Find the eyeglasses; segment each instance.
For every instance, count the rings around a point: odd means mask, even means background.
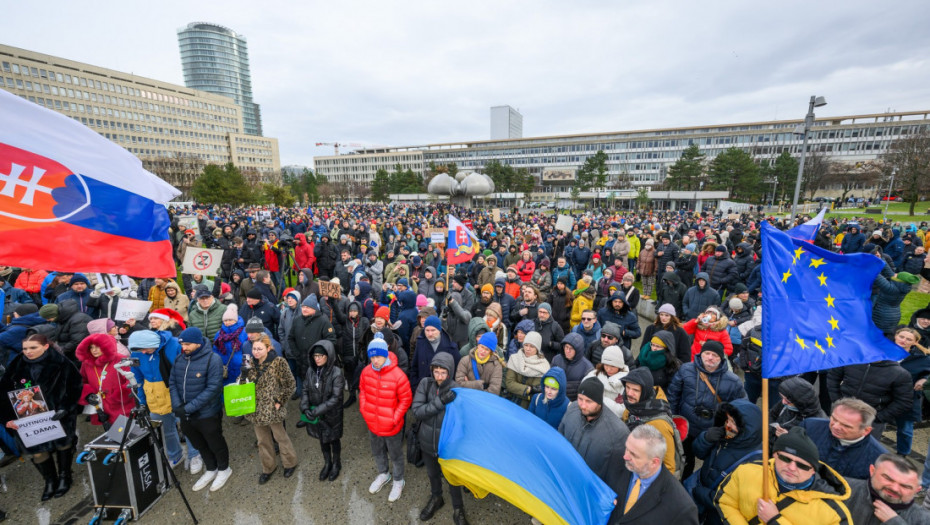
[[[581,320],[584,321],[592,321],[595,319],[592,317],[582,317]]]
[[[603,339],[617,339],[616,337],[609,335],[608,335],[605,334],[600,337]]]
[[[807,472],[811,471],[814,467],[810,465],[805,464],[781,454],[776,454],[776,457],[781,461],[787,464],[794,463],[798,469]]]

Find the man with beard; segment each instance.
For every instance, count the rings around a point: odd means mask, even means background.
[[[671,410],[663,390],[659,387],[654,386],[652,375],[647,368],[636,368],[621,380],[624,387],[624,403],[625,411],[622,418],[631,430],[643,425],[648,425],[654,427],[666,441],[666,452],[662,461],[667,470],[677,478],[681,476],[683,451],[680,436],[672,418]]]
[[[920,490],[920,478],[916,465],[906,458],[890,453],[880,455],[870,469],[870,476],[868,480],[848,479],[851,491],[851,496],[847,503],[854,523],[858,525],[876,525],[880,523],[899,524],[930,524],[930,511],[916,504],[915,499]]]
[[[627,426],[612,411],[603,409],[604,386],[599,379],[592,377],[581,382],[577,394],[577,401],[570,404],[557,430],[572,444],[595,474],[607,483],[618,475],[620,458],[624,456],[626,437],[630,434]]]

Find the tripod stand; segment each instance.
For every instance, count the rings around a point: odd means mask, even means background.
[[[96,525],[100,523],[106,510],[106,506],[113,490],[114,474],[119,463],[124,461],[126,449],[134,424],[148,432],[168,474],[169,486],[173,483],[180,495],[192,520],[195,525],[199,523],[183,491],[179,480],[174,473],[164,448],[160,434],[152,421],[147,407],[141,401],[138,395],[139,386],[132,373],[120,369],[118,364],[116,370],[129,380],[129,384],[132,394],[136,401],[136,405],[132,410],[123,430],[119,446],[116,451],[108,454],[103,461],[103,465],[110,467],[107,476],[107,486],[93,516],[90,521],[90,525]],[[117,523],[126,523],[132,516],[132,510],[127,508],[122,511],[117,519]],[[84,451],[78,457],[77,462],[81,464],[96,457],[93,451]],[[120,363],[126,366],[128,360]]]

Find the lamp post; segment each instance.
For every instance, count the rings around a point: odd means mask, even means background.
[[[886,195],[885,204],[883,214],[883,223],[887,222],[888,205],[890,201],[890,194],[892,191],[897,168],[893,168],[891,174],[891,179],[888,191]]]
[[[805,158],[808,142],[808,135],[814,121],[814,108],[823,106],[827,104],[825,98],[821,96],[811,96],[809,104],[809,109],[807,114],[803,126],[797,126],[802,129],[800,132],[796,129],[794,134],[803,133],[803,144],[800,158],[798,174],[795,187],[790,223],[793,224],[797,216],[799,195],[805,162]]]

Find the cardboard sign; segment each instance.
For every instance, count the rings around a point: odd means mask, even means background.
[[[326,281],[318,281],[320,292],[322,296],[329,297],[335,299],[339,299],[341,295],[341,285],[339,284]]]
[[[114,317],[116,321],[124,321],[133,318],[139,321],[143,320],[150,310],[152,303],[151,301],[147,301],[127,299],[123,298],[118,301],[117,305],[117,309]]]
[[[52,421],[51,419],[54,415],[54,411],[46,411],[41,413],[16,420],[17,432],[25,447],[29,448],[57,439],[67,437],[59,421]]]
[[[495,223],[499,223],[501,219],[501,213],[499,208],[494,208],[496,209],[492,209],[492,219]]]
[[[192,274],[198,274],[208,276],[216,276],[220,268],[223,254],[223,250],[189,247],[186,249],[182,269],[183,273]]]
[[[574,224],[574,218],[570,216],[566,215],[558,215],[556,225],[556,229],[567,233],[571,231]]]

